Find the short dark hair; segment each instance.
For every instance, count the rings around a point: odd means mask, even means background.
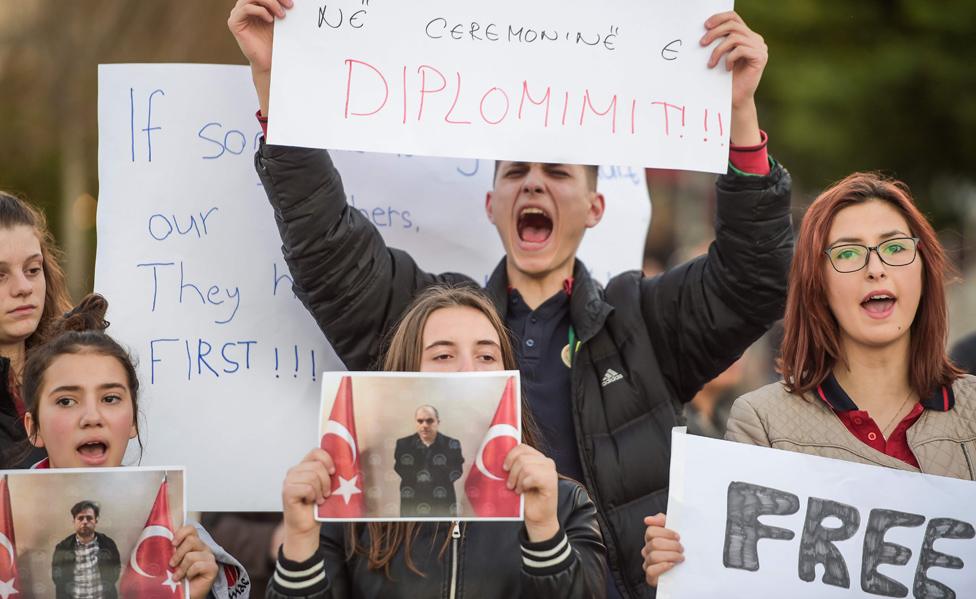
[[[93,501],[89,500],[82,500],[73,505],[70,511],[73,518],[77,517],[82,512],[91,509],[93,512],[96,519],[98,519],[100,512],[99,505]]]
[[[435,414],[435,418],[439,421],[439,413],[436,407],[428,404],[423,404],[425,405],[418,406],[415,411],[415,414],[422,409],[427,409],[431,411]]]
[[[592,192],[597,190],[597,184],[599,173],[599,167],[596,165],[581,165],[584,169],[587,176],[587,182]],[[496,160],[494,163],[494,168],[493,181],[497,178],[498,170],[501,160]]]

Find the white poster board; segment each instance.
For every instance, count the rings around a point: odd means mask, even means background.
[[[315,445],[319,390],[318,372],[343,368],[314,322],[293,293],[272,211],[253,166],[253,155],[261,130],[253,114],[258,105],[248,69],[239,65],[107,65],[99,68],[99,169],[100,187],[95,289],[110,300],[110,333],[127,346],[139,361],[141,425],[145,448],[142,464],[186,464],[197,482],[189,493],[190,510],[278,510],[283,473]],[[504,251],[484,212],[485,192],[491,187],[492,162],[336,152],[349,200],[375,223],[389,244],[409,251],[428,271],[460,271],[485,281]],[[601,187],[607,196],[607,214],[602,223],[587,234],[580,254],[598,279],[640,266],[650,210],[643,170],[626,167],[601,167]]]
[[[699,42],[708,16],[733,9],[733,0],[617,0],[597,3],[574,0],[496,0],[488,4],[454,0],[339,0],[332,2],[298,2],[275,27],[271,89],[269,140],[278,144],[429,155],[586,164],[614,162],[664,168],[725,173],[728,153],[732,75],[723,67],[707,69],[708,57],[720,40],[705,48]]]
[[[976,483],[842,461],[683,434],[682,428],[673,431],[667,526],[680,534],[686,560],[659,578],[658,599],[791,597],[797,599],[840,599],[883,596],[948,597],[936,592],[940,584],[954,592],[956,597],[976,597],[976,540],[973,536],[976,519]]]

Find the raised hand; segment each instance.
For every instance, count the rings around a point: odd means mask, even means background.
[[[284,536],[282,551],[288,559],[300,562],[309,559],[318,548],[320,527],[314,516],[313,507],[322,504],[331,493],[331,476],[335,474],[335,467],[331,456],[324,450],[317,448],[308,453],[299,464],[289,469],[283,484],[282,496]]]
[[[252,75],[261,106],[261,112],[267,117],[274,24],[275,18],[284,19],[286,10],[293,6],[293,0],[238,0],[229,15],[228,25],[244,55],[251,65]]]
[[[732,73],[732,142],[738,145],[755,145],[761,142],[755,105],[754,97],[768,59],[768,48],[762,36],[751,30],[739,15],[733,11],[712,15],[705,23],[706,32],[699,42],[705,47],[720,38],[725,38],[713,49],[707,67],[714,68],[720,64]]]

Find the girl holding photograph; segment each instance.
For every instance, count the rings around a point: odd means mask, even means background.
[[[12,464],[13,454],[25,446],[26,436],[23,421],[25,410],[20,387],[26,352],[41,340],[55,318],[71,307],[64,275],[59,263],[59,254],[42,213],[28,203],[0,190],[0,463],[26,468],[44,457],[44,451],[38,448],[23,456],[20,462]]]
[[[109,325],[104,319],[108,303],[99,295],[89,295],[77,307],[53,324],[49,340],[29,352],[24,368],[22,392],[26,407],[25,423],[29,441],[33,446],[46,449],[48,457],[34,466],[37,468],[83,468],[120,466],[130,439],[139,439],[137,398],[139,383],[135,369],[126,351],[103,330]],[[174,532],[174,556],[169,565],[173,569],[175,581],[187,580],[191,599],[210,597],[221,598],[249,596],[249,583],[243,567],[214,542],[202,528],[187,523]],[[232,578],[236,584],[228,588]]]
[[[780,368],[784,380],[740,397],[732,407],[726,438],[735,441],[909,471],[975,480],[976,466],[970,457],[976,446],[976,377],[963,374],[946,356],[947,312],[944,284],[947,259],[933,229],[916,207],[905,184],[872,174],[854,173],[822,193],[811,205],[804,218],[796,246],[789,283]],[[659,576],[683,560],[683,548],[676,533],[666,528],[664,513],[646,519],[645,571],[648,584],[655,585]]]
[[[360,598],[435,597],[443,594],[533,598],[565,597],[586,598],[606,596],[605,552],[594,506],[581,484],[558,476],[554,462],[535,448],[539,437],[524,399],[522,409],[523,443],[513,448],[505,459],[509,487],[524,497],[524,522],[425,523],[397,522],[321,526],[314,518],[313,509],[330,495],[331,477],[336,472],[330,455],[317,448],[288,472],[283,485],[284,540],[267,597]],[[435,372],[494,371],[517,369],[506,329],[486,296],[472,288],[430,288],[415,300],[392,335],[383,370]]]

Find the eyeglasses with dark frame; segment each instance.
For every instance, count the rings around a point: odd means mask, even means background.
[[[872,251],[877,254],[881,262],[889,266],[906,266],[914,262],[917,255],[918,237],[900,237],[886,240],[875,246],[868,246],[861,244],[840,244],[829,248],[824,251],[834,269],[840,273],[851,273],[859,271],[867,266]]]

